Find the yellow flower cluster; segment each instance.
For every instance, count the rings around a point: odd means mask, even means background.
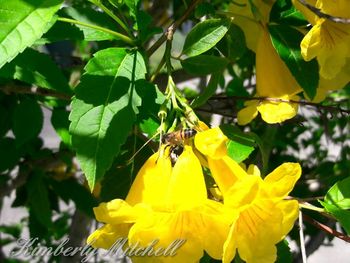
[[[313,13],[298,1],[293,0],[294,5],[303,13],[306,18],[313,26],[311,30],[307,33],[301,43],[301,50],[303,58],[308,61],[316,57],[320,67],[320,81],[316,97],[314,101],[319,102],[324,100],[329,90],[335,90],[343,88],[346,84],[350,82],[350,24],[336,23],[328,19],[319,17]],[[306,2],[314,6],[324,13],[335,17],[350,18],[350,1],[346,0],[339,0],[335,1],[325,0],[310,0]]]
[[[172,167],[167,147],[162,146],[165,154],[155,153],[146,162],[138,173],[125,201],[120,199],[113,200],[107,203],[102,203],[94,210],[97,220],[105,225],[90,235],[87,242],[97,248],[110,249],[119,238],[127,238],[130,246],[137,244],[140,253],[132,257],[133,262],[198,262],[205,251],[213,258],[222,259],[224,263],[230,263],[237,252],[245,262],[274,262],[276,258],[276,249],[275,244],[281,241],[291,229],[298,215],[298,203],[294,200],[284,200],[293,188],[301,173],[299,163],[285,163],[262,179],[259,170],[252,165],[247,172],[227,155],[226,148],[227,138],[218,127],[197,133],[192,144],[184,145],[184,150]],[[223,196],[222,202],[209,199],[202,169],[209,170]],[[184,241],[171,257],[165,249],[176,240]],[[150,247],[151,244],[153,250],[144,251],[142,247]]]
[[[272,45],[267,26],[269,22],[269,15],[275,0],[268,1],[260,0],[245,1],[230,5],[230,15],[234,17],[233,22],[239,26],[244,32],[248,48],[256,52],[256,97],[265,97],[269,99],[260,101],[247,101],[244,108],[238,114],[238,124],[244,125],[250,122],[260,113],[263,120],[269,124],[280,123],[295,116],[298,111],[298,98],[297,94],[301,92],[301,88],[285,64],[281,59]],[[320,78],[314,102],[319,102],[324,100],[328,91],[343,88],[350,80],[350,25],[332,22],[323,18],[319,18],[297,0],[293,0],[294,5],[304,14],[313,27],[306,35],[301,43],[301,50],[303,58],[308,61],[316,57],[320,66]],[[314,5],[326,14],[350,19],[350,1],[346,0],[335,1],[321,0],[308,0],[309,4]],[[256,9],[252,8],[251,3],[255,5]],[[254,14],[252,10],[259,11]]]

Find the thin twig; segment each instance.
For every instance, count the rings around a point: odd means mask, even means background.
[[[346,24],[350,24],[350,18],[339,17],[330,15],[323,12],[318,8],[308,3],[304,0],[298,0],[300,3],[306,7],[320,18],[324,18],[333,22],[338,23]]]
[[[33,86],[31,87],[15,85],[5,85],[0,87],[0,90],[6,94],[16,93],[17,94],[29,94],[43,96],[48,96],[58,98],[58,99],[69,100],[71,99],[71,96],[67,94],[44,88],[40,87]]]
[[[303,215],[303,219],[307,222],[313,225],[323,231],[344,241],[350,243],[350,236],[348,236],[333,229],[328,226],[323,224],[316,220],[304,214]]]
[[[235,96],[215,96],[210,98],[210,100],[227,100],[231,99],[236,100],[251,100],[264,101],[277,102],[281,102],[292,103],[307,106],[311,106],[316,108],[321,109],[332,111],[337,111],[341,113],[350,114],[350,110],[347,110],[342,108],[338,105],[322,105],[318,103],[310,102],[306,101],[286,100],[278,98],[260,97],[255,97]]]
[[[149,58],[167,39],[167,35],[168,29],[172,27],[173,31],[174,32],[188,17],[192,12],[199,2],[203,1],[201,0],[194,0],[183,15],[177,20],[168,27],[168,28],[160,38],[147,50],[147,54]]]
[[[303,229],[303,215],[300,209],[299,212],[299,227],[300,245],[301,253],[302,257],[302,261],[303,263],[307,263],[307,259],[305,247],[305,241]]]

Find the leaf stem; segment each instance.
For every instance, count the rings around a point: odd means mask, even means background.
[[[135,45],[134,40],[133,40],[127,36],[124,35],[115,31],[102,27],[95,25],[87,23],[72,19],[68,18],[60,17],[56,20],[63,22],[74,24],[90,28],[107,33],[108,33],[115,36],[126,43],[133,45]]]
[[[112,12],[105,6],[99,1],[97,3],[97,1],[93,3],[101,8],[104,12],[119,24],[125,31],[129,36],[129,37],[133,37],[133,35],[132,33],[123,21]]]
[[[325,210],[322,208],[317,207],[308,203],[299,203],[299,207],[302,208],[318,212],[323,213],[325,213]]]

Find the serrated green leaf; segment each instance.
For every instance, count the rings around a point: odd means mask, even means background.
[[[343,228],[344,228],[348,235],[350,234],[350,211],[348,210],[344,210],[332,204],[326,203],[327,202],[318,201],[322,204],[326,211],[333,215],[339,222]]]
[[[207,51],[213,47],[224,37],[230,26],[230,21],[221,19],[208,19],[198,24],[194,27],[192,29],[187,36],[184,45],[182,53],[190,57],[199,55]]]
[[[191,107],[194,108],[198,107],[202,105],[207,102],[208,99],[215,94],[220,78],[221,75],[219,74],[212,74],[211,77],[207,86],[204,90],[199,96],[195,98],[191,104]]]
[[[17,149],[16,144],[14,139],[5,137],[0,139],[0,172],[2,172],[8,169],[12,169],[17,163],[18,162],[21,155],[19,150]]]
[[[69,7],[62,10],[65,14],[76,20],[86,23],[103,27],[108,29],[115,30],[114,21],[107,16],[103,13],[97,11],[90,8],[80,7]],[[82,31],[84,35],[84,39],[87,41],[99,41],[116,39],[116,36],[111,34],[94,29],[83,26],[77,25],[78,28]]]
[[[350,209],[350,177],[346,178],[346,179],[339,181],[330,188],[327,193],[324,200],[326,203],[334,205],[342,209]]]
[[[310,99],[313,99],[316,94],[317,89],[319,81],[319,73],[318,64],[316,59],[306,62],[302,57],[300,49],[300,43],[303,39],[304,35],[296,29],[286,25],[269,25],[269,30],[271,37],[273,45],[277,52],[297,81],[302,88]]]
[[[43,124],[43,114],[41,109],[39,105],[35,100],[28,98],[23,98],[17,106],[14,111],[13,118],[13,132],[16,138],[16,144],[19,146],[34,138],[38,136],[42,128]]]
[[[4,66],[0,71],[0,76],[6,78],[16,79],[27,83],[36,85],[42,87],[59,91],[63,93],[70,94],[72,93],[67,80],[60,69],[58,67],[51,59],[48,55],[44,54],[32,49],[26,49],[23,53],[18,55],[14,60]]]
[[[47,186],[43,179],[43,173],[35,170],[30,176],[27,182],[26,188],[27,186],[28,197],[30,208],[35,215],[38,221],[43,225],[47,227],[50,227],[52,223],[51,218],[52,213],[51,211],[49,199]]]
[[[77,158],[88,181],[90,188],[93,189],[95,183],[103,177],[106,171],[111,165],[115,156],[119,153],[120,147],[125,141],[130,131],[138,113],[138,108],[141,104],[141,99],[138,94],[138,90],[143,88],[139,81],[145,78],[146,68],[144,61],[140,53],[135,51],[128,51],[122,48],[110,48],[97,52],[89,62],[85,68],[85,73],[76,89],[76,96],[72,104],[72,111],[70,115],[70,131],[72,135],[72,143],[77,152]]]
[[[196,75],[207,75],[207,74],[223,72],[226,67],[228,64],[228,60],[222,57],[213,56],[207,55],[198,55],[200,56],[191,57],[181,61],[181,64],[186,71],[191,74]]]
[[[30,46],[38,39],[49,29],[47,25],[51,20],[56,11],[60,8],[63,0],[10,0],[12,1],[4,0],[0,0],[0,68],[6,63],[13,59],[28,46]]]
[[[64,109],[60,108],[54,108],[52,112],[51,121],[52,125],[57,133],[60,137],[63,142],[64,143],[68,146],[71,146],[71,136],[69,132],[69,112]]]

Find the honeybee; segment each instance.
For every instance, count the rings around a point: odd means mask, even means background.
[[[178,158],[182,153],[184,149],[184,148],[183,144],[184,140],[189,139],[193,137],[197,134],[197,131],[193,129],[187,128],[186,129],[182,129],[174,132],[168,133],[163,135],[162,139],[162,143],[168,145],[165,147],[170,147],[169,152],[169,157],[171,161],[172,166],[174,166]]]
[[[183,129],[173,132],[164,134],[162,138],[162,143],[165,144],[174,145],[178,145],[182,144],[185,139],[189,139],[193,137],[197,134],[197,132],[196,130],[189,128],[185,128],[187,129]]]

